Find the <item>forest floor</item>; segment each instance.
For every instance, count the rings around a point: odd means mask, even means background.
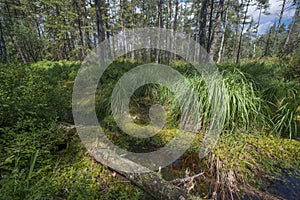
[[[87,151],[80,139],[72,120],[71,101],[72,88],[80,63],[46,61],[26,67],[14,66],[0,68],[0,90],[1,94],[0,99],[1,104],[0,109],[0,199],[6,200],[15,199],[111,199],[128,199],[132,200],[145,199],[153,199],[153,197],[113,170],[97,162]],[[252,126],[246,130],[237,126],[231,131],[224,130],[215,146],[205,158],[199,159],[200,142],[202,137],[199,132],[191,147],[178,159],[168,166],[162,169],[159,176],[168,181],[199,175],[187,182],[173,183],[177,186],[203,199],[298,199],[300,195],[300,142],[296,137],[288,138],[289,134],[283,136],[274,134],[269,131]],[[99,119],[107,137],[115,144],[126,150],[143,152],[152,151],[168,143],[176,135],[176,121],[169,121],[159,134],[148,139],[137,139],[129,136],[120,130],[112,116],[109,114]],[[139,98],[131,104],[131,114],[134,118],[135,123],[142,125],[149,122],[148,112],[151,101],[146,98]],[[121,75],[120,66],[130,70],[135,63],[122,62],[105,77],[110,81],[115,79],[114,72]],[[106,104],[100,104],[99,114],[104,113],[103,109]],[[105,89],[111,91],[109,83]],[[295,116],[298,121],[299,125],[299,116]],[[287,91],[283,86],[282,91]],[[270,80],[265,78],[261,80]]]

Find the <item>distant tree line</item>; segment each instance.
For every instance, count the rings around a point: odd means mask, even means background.
[[[292,53],[299,49],[299,30],[300,26],[299,7],[299,1],[281,0],[281,7],[278,17],[274,20],[274,24],[270,26],[267,32],[262,35],[258,34],[258,30],[261,24],[261,16],[268,13],[269,5],[268,0],[187,0],[183,1],[175,0],[67,0],[41,0],[37,1],[27,0],[1,0],[0,5],[0,62],[35,62],[43,59],[54,60],[81,60],[100,42],[113,36],[121,31],[142,27],[155,27],[166,28],[186,33],[206,49],[211,59],[218,62],[225,61],[233,61],[238,63],[240,59],[267,56],[279,56]],[[125,56],[134,59],[148,59],[158,62],[168,62],[173,56],[158,49],[149,49],[139,53],[131,52]],[[282,21],[284,13],[293,8],[297,9],[292,21],[288,27]],[[259,15],[257,23],[249,16],[249,6],[255,6]],[[111,40],[112,53],[117,45]],[[127,43],[125,34],[120,42]]]

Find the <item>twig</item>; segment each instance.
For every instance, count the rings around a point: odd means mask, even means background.
[[[169,182],[176,185],[179,184],[185,183],[190,181],[204,174],[204,172],[202,172],[200,173],[190,177],[182,178],[178,178],[171,181]]]

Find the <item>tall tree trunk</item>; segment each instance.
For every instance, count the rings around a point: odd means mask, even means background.
[[[96,18],[97,24],[97,30],[98,36],[97,34],[98,44],[99,44],[103,41],[105,40],[105,35],[103,19],[103,9],[102,11],[104,0],[95,0],[96,10],[96,16],[97,20]]]
[[[108,57],[110,57],[111,59],[112,55],[111,51],[112,47],[111,49],[110,36],[110,27],[108,22],[109,14],[108,16],[107,6],[109,5],[104,2],[104,9],[103,13],[104,11],[105,21],[105,27],[106,37],[108,41],[109,39],[109,45],[106,49]]]
[[[178,16],[179,4],[179,0],[175,0],[175,10],[174,15],[173,30],[173,37],[174,41],[170,41],[170,49],[173,49],[174,43],[176,46],[176,42],[175,39],[177,28]],[[170,60],[175,59],[176,57],[176,52],[172,52],[174,53],[171,53]],[[176,49],[175,47],[174,50]]]
[[[277,45],[278,39],[278,33],[281,25],[281,21],[283,16],[284,11],[286,2],[286,0],[283,0],[283,2],[281,10],[279,17],[278,23],[277,25],[277,29],[275,31],[274,42],[273,46],[273,50],[276,52]]]
[[[207,8],[208,0],[203,0],[201,1],[199,0],[199,3],[202,2],[200,12],[198,16],[199,27],[198,34],[198,41],[201,47],[202,46],[204,49],[206,44],[206,39],[205,34],[206,36],[206,31],[207,13]],[[196,60],[200,61],[202,58],[201,52],[199,48],[198,53],[198,59]]]
[[[293,19],[292,24],[290,26],[289,32],[284,44],[283,51],[282,53],[288,52],[291,46],[292,47],[295,45],[290,45],[292,42],[296,40],[296,42],[294,43],[299,43],[300,31],[299,33],[300,19],[300,1],[297,5],[295,13]],[[297,27],[298,25],[298,29],[297,31]],[[298,42],[297,41],[298,39]]]
[[[256,45],[259,33],[258,29],[259,29],[261,17],[262,12],[263,4],[260,3],[259,5],[260,5],[259,15],[257,24],[256,28],[257,34],[256,32],[256,37],[254,42],[253,53],[253,57],[257,56],[256,55]]]
[[[125,18],[124,13],[126,0],[120,0],[120,15],[122,35],[122,43],[124,47],[125,56],[123,57],[127,57],[127,48],[125,34]]]
[[[228,7],[225,12],[225,18],[223,24],[224,24],[223,27],[222,37],[220,47],[218,54],[218,58],[217,63],[221,63],[219,62],[221,61],[224,49],[225,39],[226,30],[227,26],[227,20],[228,16],[227,11]]]
[[[105,3],[105,0],[95,0],[96,11],[97,31],[98,44],[105,40],[105,34],[103,20],[103,12],[102,7],[103,9],[103,3]],[[100,63],[103,67],[104,63],[104,49],[98,49],[100,54]]]
[[[26,55],[23,51],[20,45],[19,44],[19,43],[11,33],[10,36],[10,37],[13,44],[15,48],[18,52],[19,56],[20,56],[22,61],[24,62],[22,63],[26,63],[29,62],[29,61],[26,56]],[[14,27],[13,16],[12,18],[10,7],[8,2],[6,1],[8,0],[4,0],[4,3],[8,16],[9,27],[9,31],[12,31],[12,28]],[[17,15],[16,11],[14,14]],[[15,16],[16,18],[18,17],[16,16]]]
[[[221,27],[221,25],[224,13],[225,3],[226,0],[220,0],[219,2],[219,6],[217,22],[216,26],[212,40],[210,49],[209,54],[211,60],[213,60],[215,52],[216,47],[218,40],[219,37],[218,37]]]
[[[264,56],[268,56],[269,54],[269,45],[271,37],[272,30],[270,28],[269,31],[267,40],[264,53]],[[276,26],[274,25],[273,25],[274,27]]]
[[[78,25],[79,39],[80,43],[78,43],[82,46],[80,48],[81,52],[81,56],[80,54],[79,58],[81,61],[85,55],[84,48],[84,38],[82,26],[82,22],[81,20],[82,14],[80,10],[81,8],[81,6],[79,6],[77,0],[74,1],[74,2],[76,10],[76,11],[78,14],[77,20],[76,20]]]
[[[207,8],[208,0],[202,0],[201,8],[198,21],[199,21],[199,29],[198,38],[199,38],[198,40],[201,46],[205,47],[205,40],[206,30],[207,14]],[[199,2],[200,4],[200,1]]]
[[[213,37],[213,33],[214,34],[212,30],[213,30],[214,18],[213,20],[214,8],[214,0],[211,0],[210,5],[210,12],[209,21],[208,32],[208,36],[206,48],[207,52],[211,51],[210,50],[211,42]]]
[[[2,62],[6,62],[7,60],[7,56],[6,45],[3,34],[3,27],[0,19],[0,61]]]
[[[92,47],[92,42],[90,37],[91,33],[90,35],[90,30],[89,28],[85,28],[84,30],[85,36],[85,43],[88,49],[91,49]],[[87,8],[86,1],[84,1],[83,4],[83,13],[84,11],[83,16],[84,16],[83,25],[86,27],[90,26],[89,25],[88,18],[89,14]]]
[[[172,12],[172,0],[168,0],[167,7],[168,19],[167,17],[166,24],[166,28],[169,29],[171,28]],[[169,49],[170,49],[171,38],[167,37],[166,38],[166,48]],[[170,52],[165,52],[165,61],[169,62],[170,60]]]
[[[134,3],[132,3],[130,8],[131,12],[130,22],[133,33],[134,36],[135,28],[136,21],[135,18],[135,14],[136,4]],[[135,47],[134,44],[131,44],[131,59],[134,60],[136,59],[136,52],[134,51]]]
[[[158,3],[157,7],[158,9],[158,23],[159,31],[157,44],[156,55],[156,63],[159,63],[160,61],[160,44],[161,36],[162,20],[162,0],[158,0],[157,4]]]
[[[247,16],[248,11],[250,3],[251,0],[247,0],[246,9],[244,16],[242,27],[240,34],[238,46],[237,54],[235,63],[237,64],[239,61],[241,48],[242,44],[242,40],[243,32],[245,27]]]

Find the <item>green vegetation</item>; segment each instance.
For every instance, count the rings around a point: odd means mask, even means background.
[[[174,138],[181,119],[193,113],[200,115],[195,142],[182,157],[169,166],[162,169],[159,177],[169,180],[197,175],[195,179],[177,186],[194,195],[207,199],[250,199],[275,198],[267,192],[269,186],[282,178],[287,170],[297,185],[288,186],[298,192],[294,198],[300,197],[300,177],[295,175],[300,173],[300,45],[300,0],[156,0],[36,0],[0,0],[0,200],[21,199],[151,199],[149,192],[142,190],[114,171],[96,162],[87,152],[82,144],[74,126],[72,111],[72,92],[75,78],[83,60],[102,42],[107,44],[94,55],[106,55],[105,59],[99,59],[101,64],[123,51],[122,55],[109,66],[99,81],[95,98],[95,108],[98,119],[108,138],[119,147],[135,152],[151,152],[165,145]],[[139,65],[154,62],[158,64],[168,64],[187,78],[195,93],[195,99],[188,87],[179,82],[175,84],[184,98],[179,99],[167,88],[157,84],[146,84],[135,91],[129,103],[131,117],[136,124],[143,126],[150,124],[149,110],[153,104],[161,104],[166,111],[166,125],[157,135],[146,139],[131,137],[119,128],[112,114],[111,96],[116,83],[128,71]],[[164,29],[185,35],[194,40],[205,50],[210,60],[215,61],[228,93],[228,101],[224,106],[224,126],[218,143],[205,158],[200,159],[198,154],[201,142],[212,120],[212,109],[215,102],[210,101],[207,85],[202,76],[177,53],[183,41],[173,40],[165,36]],[[154,40],[127,33],[144,27],[160,27]],[[189,49],[184,49],[193,63],[203,59],[203,51],[189,43]],[[142,39],[146,45],[144,49],[134,50]],[[82,87],[92,77],[86,77],[82,82]],[[194,109],[196,100],[201,103],[199,108]],[[221,88],[218,84],[214,91],[218,92]],[[137,129],[128,125],[127,129]],[[177,52],[168,52],[172,48]]]
[[[118,175],[94,161],[87,153],[80,141],[75,129],[70,126],[72,122],[71,105],[71,95],[73,82],[81,62],[62,61],[58,62],[43,61],[34,64],[20,65],[1,65],[0,70],[0,155],[0,199],[141,199],[150,198],[142,191]],[[265,180],[279,177],[282,169],[300,170],[300,142],[293,139],[299,136],[299,85],[296,77],[286,76],[293,70],[290,66],[276,61],[265,60],[249,62],[233,68],[231,64],[222,63],[219,68],[228,91],[230,101],[227,110],[224,131],[217,145],[205,159],[199,161],[197,153],[201,139],[201,133],[191,148],[176,163],[162,170],[163,177],[168,180],[183,176],[187,167],[194,173],[205,172],[206,179],[198,179],[193,192],[208,199],[215,191],[220,199],[229,195],[240,196],[249,194],[249,188],[259,189],[264,187]],[[155,85],[145,85],[135,92],[130,104],[130,111],[137,124],[145,124],[149,123],[148,110],[152,103],[161,103],[167,109],[167,124],[161,132],[152,138],[139,139],[128,136],[119,129],[111,115],[109,98],[115,83],[122,74],[138,65],[137,62],[122,59],[115,62],[109,67],[100,81],[102,95],[96,97],[96,111],[109,139],[123,148],[136,152],[152,151],[168,143],[174,136],[180,114],[177,102],[173,94],[163,87]],[[206,100],[206,87],[202,78],[183,61],[174,61],[171,65],[186,76],[197,93],[197,98],[204,102],[200,110],[204,125],[209,123],[209,104]],[[200,128],[199,133],[206,130]]]

